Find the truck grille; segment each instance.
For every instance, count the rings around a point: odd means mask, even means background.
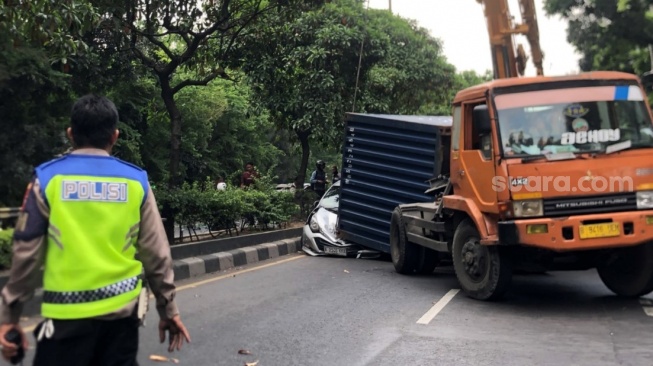
[[[598,213],[638,210],[637,209],[636,200],[636,192],[627,192],[596,196],[585,196],[548,199],[543,200],[543,208],[545,216],[559,216]]]

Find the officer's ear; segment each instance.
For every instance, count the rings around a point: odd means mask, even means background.
[[[108,148],[112,148],[116,143],[119,136],[119,131],[120,130],[116,129],[111,136],[110,141]]]
[[[73,146],[76,146],[73,138],[72,129],[73,128],[69,127],[66,130],[66,134],[70,142]]]

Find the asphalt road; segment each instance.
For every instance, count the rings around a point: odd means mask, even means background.
[[[139,362],[143,365],[162,365],[147,358],[153,354],[176,357],[181,365],[242,365],[259,360],[258,366],[312,365],[346,366],[363,365],[516,365],[653,365],[653,308],[645,309],[639,300],[615,298],[602,284],[594,271],[576,272],[558,272],[542,275],[515,276],[513,289],[503,302],[493,303],[474,301],[455,291],[459,287],[451,269],[443,269],[430,276],[406,276],[395,273],[391,263],[382,261],[333,258],[318,258],[295,255],[249,268],[181,283],[178,299],[184,321],[191,331],[192,343],[179,352],[170,354],[158,343],[154,308],[150,309],[148,326],[142,330]],[[238,355],[240,349],[249,350],[252,355]]]

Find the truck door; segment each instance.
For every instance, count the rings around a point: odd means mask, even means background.
[[[482,212],[489,212],[498,213],[497,200],[497,193],[492,182],[495,175],[494,152],[491,123],[487,109],[486,101],[484,99],[462,104],[463,143],[460,152],[456,171],[452,171],[452,175],[456,175],[461,195],[472,198]],[[482,118],[485,114],[488,118]]]

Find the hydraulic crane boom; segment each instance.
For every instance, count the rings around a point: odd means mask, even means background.
[[[521,34],[527,37],[530,47],[533,62],[536,68],[537,75],[543,75],[543,69],[542,65],[543,55],[539,42],[539,31],[536,16],[534,0],[519,0],[523,24],[514,24],[509,11],[507,0],[476,0],[483,5],[489,34],[495,79],[523,76],[528,58],[521,44],[516,49],[513,40],[513,34]]]

